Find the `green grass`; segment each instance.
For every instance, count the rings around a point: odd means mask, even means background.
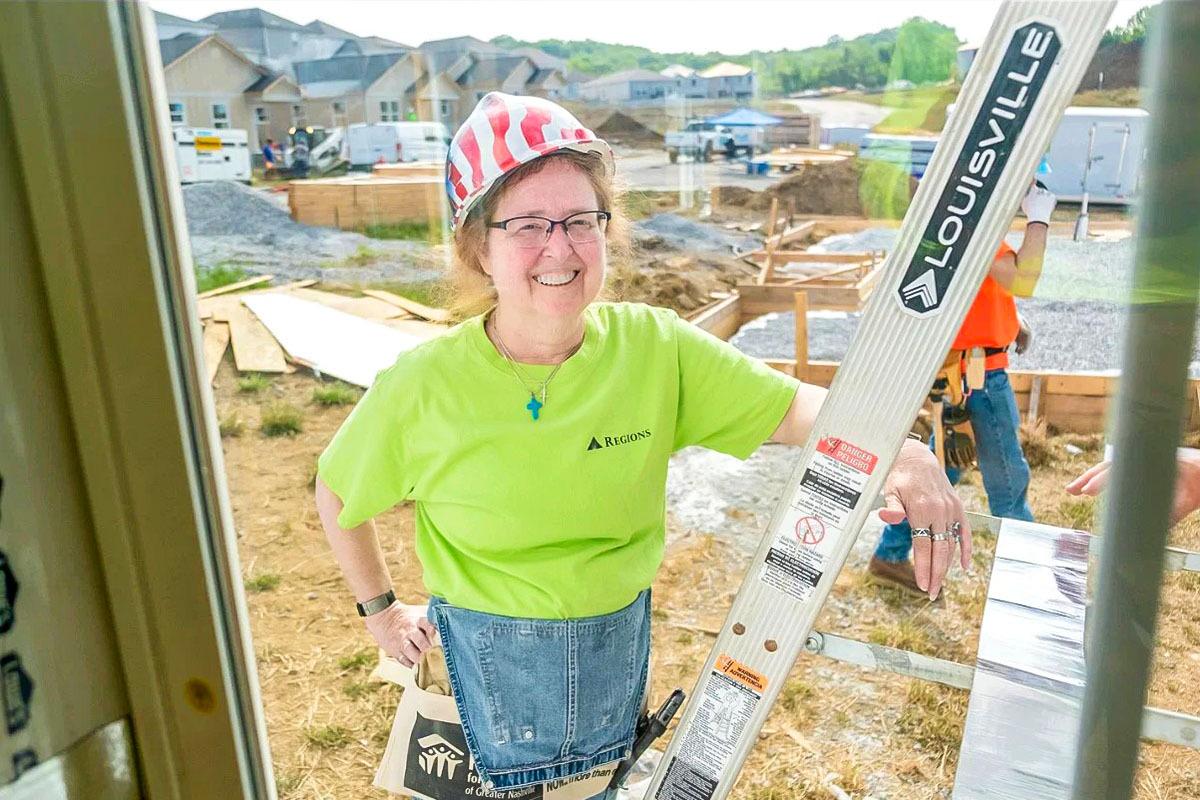
[[[259,373],[252,373],[239,379],[237,384],[239,393],[252,394],[257,394],[271,385],[271,380],[265,376]]]
[[[209,268],[198,264],[195,269],[196,290],[198,294],[243,280],[250,277],[250,273],[233,262],[222,262]]]
[[[245,426],[241,419],[235,414],[231,414],[219,420],[219,431],[222,438],[241,436],[245,429]]]
[[[281,581],[281,576],[274,573],[263,573],[254,577],[245,580],[244,585],[247,591],[258,593],[273,590],[278,587]]]
[[[305,728],[304,733],[306,740],[315,746],[325,749],[332,749],[342,747],[351,741],[350,733],[346,728],[336,725],[313,727]]]
[[[359,245],[354,253],[344,258],[339,266],[354,267],[360,267],[369,265],[375,262],[380,256],[379,252],[364,245]]]
[[[326,386],[315,388],[312,395],[312,402],[317,405],[325,407],[348,405],[358,402],[359,394],[356,389],[344,383],[338,381]]]
[[[1071,104],[1076,106],[1107,107],[1140,107],[1142,99],[1140,89],[1136,87],[1087,91],[1076,94]]]
[[[337,665],[341,670],[357,670],[367,667],[373,667],[377,662],[377,651],[371,648],[366,648],[349,655],[338,658]]]
[[[285,403],[275,403],[262,408],[260,430],[266,435],[272,437],[293,435],[302,431],[302,414],[297,408]]]
[[[400,222],[402,223],[366,225],[360,232],[371,238],[386,240],[402,240],[423,242],[431,244],[442,243],[448,235],[448,229],[442,223],[434,224],[427,222]]]
[[[342,689],[345,696],[351,699],[359,699],[368,695],[373,691],[373,687],[369,684],[357,681],[353,681],[344,685]]]
[[[968,693],[963,691],[914,679],[909,685],[906,701],[897,723],[897,728],[917,742],[936,753],[946,753],[949,758],[956,760],[966,714]]]
[[[403,296],[409,299],[430,307],[439,308],[445,307],[445,288],[439,281],[423,281],[421,282],[377,282],[360,287],[386,291]]]

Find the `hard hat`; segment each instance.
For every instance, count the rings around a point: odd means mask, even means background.
[[[450,142],[446,164],[446,188],[453,213],[453,224],[456,229],[470,210],[501,178],[518,167],[542,156],[566,149],[599,154],[610,177],[615,173],[614,155],[608,144],[582,125],[576,117],[556,103],[541,98],[490,92],[481,99]]]

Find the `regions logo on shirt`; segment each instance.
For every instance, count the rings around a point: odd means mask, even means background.
[[[610,447],[626,444],[651,437],[652,433],[649,429],[616,436],[593,436],[590,440],[587,449],[589,451],[603,449]]]

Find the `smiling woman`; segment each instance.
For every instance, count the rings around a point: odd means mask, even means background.
[[[486,788],[509,789],[573,778],[628,758],[647,697],[651,586],[664,554],[666,469],[672,452],[696,444],[745,459],[767,439],[800,445],[807,437],[826,392],[775,371],[664,309],[635,304],[597,302],[613,245],[620,247],[623,223],[613,192],[613,151],[564,109],[546,100],[493,93],[484,97],[450,143],[446,184],[454,211],[456,274],[468,306],[479,312],[445,334],[405,353],[379,376],[319,460],[316,501],[327,536],[371,633],[387,653],[408,667],[440,647],[474,769]],[[911,441],[896,463],[888,489],[890,511],[942,532],[961,522],[964,566],[969,558],[970,538],[963,510],[929,450]],[[415,503],[416,547],[430,599],[428,607],[397,604],[371,519],[407,499]],[[936,596],[949,561],[949,543],[917,553],[917,569]]]

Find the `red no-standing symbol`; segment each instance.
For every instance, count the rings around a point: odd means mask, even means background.
[[[796,536],[801,543],[807,545],[817,545],[824,539],[825,533],[825,527],[823,522],[818,517],[810,516],[806,516],[798,520],[796,524]]]

